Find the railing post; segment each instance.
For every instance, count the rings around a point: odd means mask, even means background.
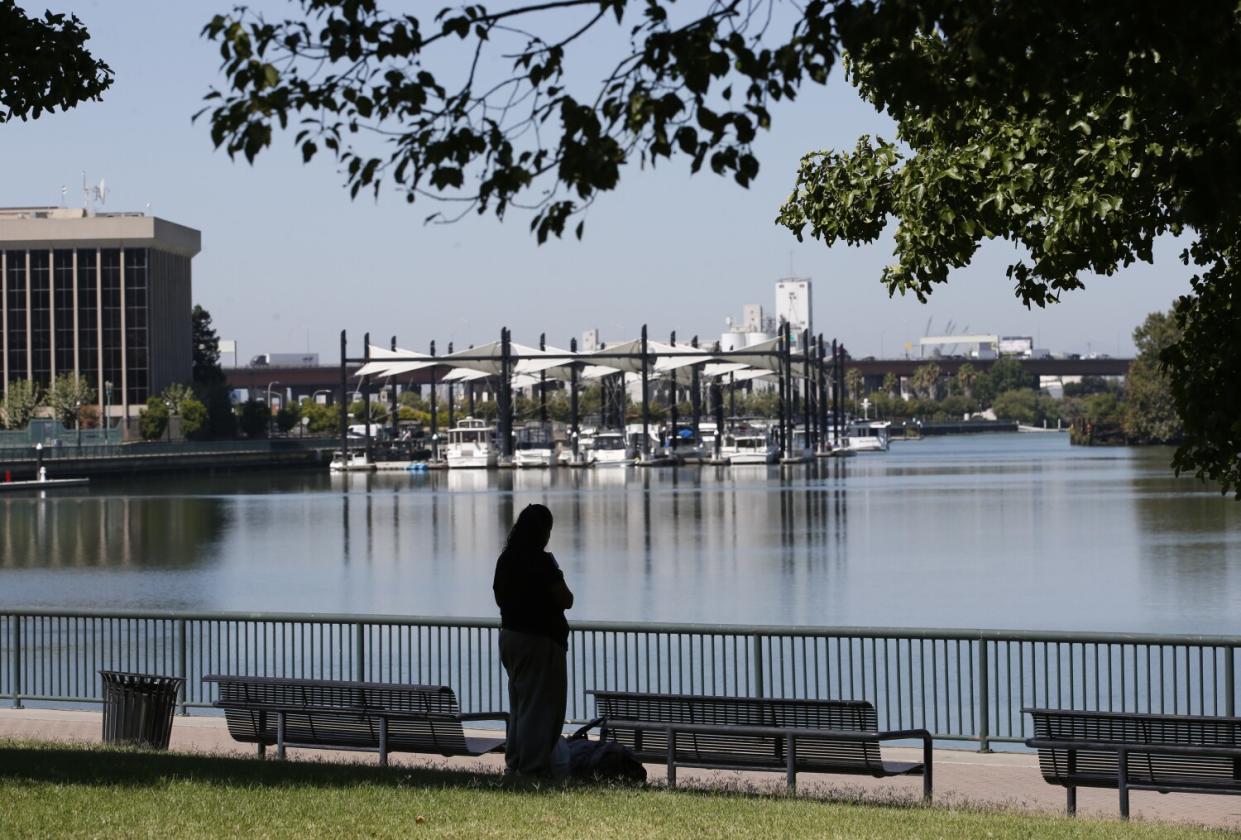
[[[178,689],[178,706],[177,713],[183,716],[187,714],[186,698],[188,681],[187,676],[187,650],[186,623],[185,619],[175,619],[176,657],[175,676],[179,677],[182,681]]]
[[[1225,647],[1225,715],[1230,717],[1235,716],[1235,696],[1236,692],[1235,681],[1235,648],[1230,645]]]
[[[752,655],[754,671],[754,696],[760,698],[765,696],[763,666],[762,637],[758,635],[753,636],[752,651]]]
[[[979,681],[980,685],[979,704],[979,751],[985,753],[991,752],[989,743],[990,739],[990,657],[986,638],[979,638]]]
[[[364,626],[363,622],[359,622],[354,625],[355,646],[354,651],[354,680],[360,682],[365,681],[365,659]]]
[[[21,623],[22,617],[14,614],[11,618],[10,639],[11,654],[10,661],[11,671],[12,707],[18,709],[22,708],[21,697],[22,682],[21,629]]]

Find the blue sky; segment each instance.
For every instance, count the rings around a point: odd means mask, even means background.
[[[1132,330],[1148,312],[1166,307],[1189,287],[1175,242],[1162,243],[1154,266],[1137,266],[1110,278],[1097,278],[1047,311],[1027,311],[1003,274],[1012,246],[994,242],[924,305],[911,298],[890,299],[877,278],[891,256],[890,238],[860,249],[799,242],[772,220],[791,188],[800,155],[815,148],[851,148],[861,133],[892,135],[891,123],[860,101],[838,73],[827,88],[807,88],[798,100],[775,109],[774,129],[756,144],[763,171],[749,191],[708,173],[692,177],[682,160],[644,171],[631,166],[618,190],[602,197],[588,213],[585,239],[536,244],[523,213],[513,211],[503,224],[488,215],[445,226],[424,226],[431,204],[408,205],[393,192],[351,202],[332,163],[324,158],[305,167],[290,141],[282,138],[251,167],[211,148],[206,122],[189,122],[209,87],[220,80],[217,52],[197,34],[208,18],[232,2],[65,1],[54,6],[78,14],[92,34],[91,48],[114,68],[117,81],[102,101],[32,122],[0,126],[0,205],[57,204],[66,185],[69,205],[81,205],[82,170],[93,181],[106,177],[111,193],[105,210],[141,210],[201,229],[204,249],[194,263],[194,300],[210,309],[221,337],[237,339],[242,360],[260,352],[318,351],[329,359],[336,353],[338,331],[347,328],[356,349],[365,330],[384,344],[394,333],[403,345],[424,351],[428,340],[463,345],[491,341],[506,324],[519,342],[534,343],[542,330],[558,346],[594,326],[609,343],[633,337],[645,321],[654,337],[698,335],[708,341],[749,301],[772,307],[774,281],[790,272],[813,278],[815,329],[841,339],[854,355],[898,355],[927,328],[938,334],[951,320],[959,330],[1030,336],[1052,351],[1129,354]],[[293,6],[272,0],[259,4],[275,15]]]

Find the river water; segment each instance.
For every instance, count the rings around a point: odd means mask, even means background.
[[[446,616],[493,616],[490,586],[495,557],[516,511],[529,502],[545,502],[557,518],[551,546],[579,600],[571,618],[732,623],[1057,629],[1241,634],[1241,505],[1189,479],[1172,477],[1168,449],[1091,449],[1070,447],[1064,434],[956,436],[894,443],[891,452],[793,467],[562,470],[331,476],[326,471],[97,481],[89,489],[0,496],[0,606],[377,613]]]

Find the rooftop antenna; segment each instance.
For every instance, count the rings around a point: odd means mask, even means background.
[[[66,207],[67,197],[67,185],[62,185],[61,190],[61,194],[60,207]]]
[[[95,203],[101,204],[106,204],[107,188],[105,179],[101,178],[97,186],[88,186],[85,171],[83,171],[82,176],[84,208],[88,215],[95,215]]]

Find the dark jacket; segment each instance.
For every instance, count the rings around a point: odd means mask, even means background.
[[[505,550],[497,561],[493,585],[495,600],[501,611],[501,626],[506,629],[545,636],[556,642],[567,650],[569,630],[564,611],[556,602],[553,590],[565,579],[552,554],[544,551]]]

